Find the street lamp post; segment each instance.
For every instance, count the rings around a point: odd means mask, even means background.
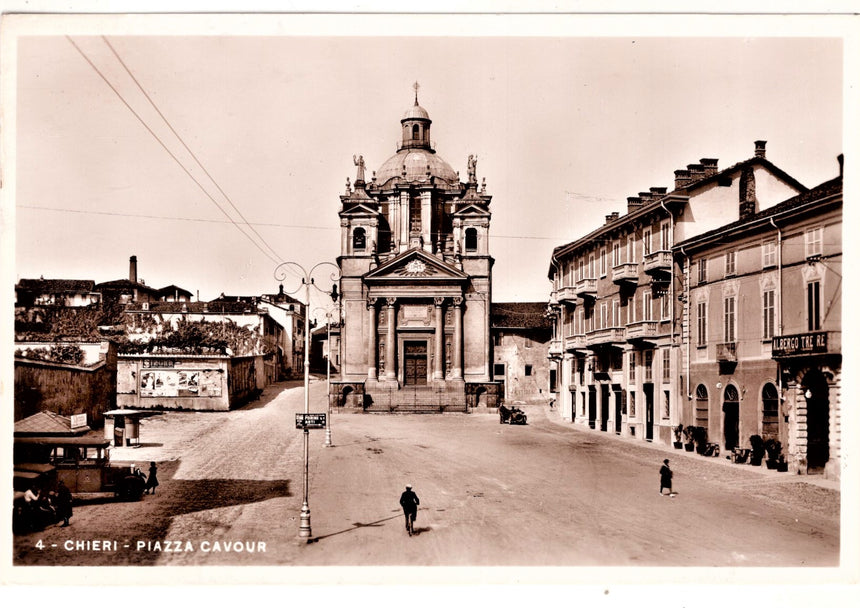
[[[306,303],[305,312],[304,349],[304,413],[309,414],[309,371],[310,367],[309,354],[310,347],[309,340],[309,323],[310,287],[313,286],[322,292],[314,283],[313,272],[319,267],[327,265],[334,267],[338,271],[330,276],[333,282],[339,279],[339,268],[331,262],[320,262],[313,266],[309,271],[296,262],[284,262],[275,268],[274,275],[276,280],[283,281],[286,277],[287,268],[291,267],[300,272],[302,285],[305,289],[305,297]],[[300,514],[299,538],[310,538],[312,534],[311,529],[311,520],[309,504],[309,432],[306,426],[303,431],[304,472],[303,479],[303,501]],[[336,283],[331,292],[332,298],[337,295]],[[301,287],[293,291],[287,294],[296,293]]]
[[[324,447],[333,447],[332,441],[331,420],[331,416],[332,412],[331,408],[330,375],[331,366],[330,361],[332,349],[331,340],[331,322],[333,313],[331,309],[317,308],[314,312],[321,311],[325,314],[327,330],[327,343],[326,363],[327,361],[326,391],[328,400]],[[331,297],[336,300],[334,292]]]

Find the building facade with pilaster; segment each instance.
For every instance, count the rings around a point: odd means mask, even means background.
[[[556,370],[556,398],[563,418],[594,429],[664,443],[672,443],[672,429],[684,421],[689,397],[683,349],[683,275],[673,252],[674,244],[739,219],[742,207],[756,211],[773,206],[807,188],[766,159],[764,141],[756,141],[754,157],[720,171],[717,159],[706,158],[675,172],[675,188],[655,187],[628,198],[626,213],[613,212],[606,216],[604,225],[553,251],[548,276],[553,286],[549,304],[553,320],[553,335],[549,357]]]
[[[470,155],[467,162],[468,176],[465,182],[436,152],[430,136],[431,118],[415,96],[415,101],[401,119],[401,139],[396,152],[367,179],[363,156],[352,158],[357,169],[355,181],[340,198],[341,254],[338,259],[343,322],[340,331],[340,377],[332,384],[333,400],[343,406],[374,411],[465,411],[470,407],[495,405],[499,386],[492,381],[490,319],[493,257],[489,253],[490,197],[476,179],[477,157]]]
[[[838,479],[841,459],[841,383],[842,180],[840,176],[762,211],[742,207],[739,220],[678,243],[674,250],[685,278],[683,296],[685,375],[689,380],[690,404],[683,416],[690,424],[707,428],[708,438],[726,451],[751,448],[751,435],[779,441],[788,470],[802,474],[819,474]]]

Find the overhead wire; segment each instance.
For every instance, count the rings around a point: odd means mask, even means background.
[[[250,241],[268,258],[277,265],[281,260],[274,257],[264,249],[234,220],[176,156],[138,113],[131,106],[118,90],[68,34],[66,38],[90,66],[95,71],[122,102],[144,127],[188,176],[242,234]]]
[[[283,261],[283,258],[278,254],[249,222],[207,169],[197,156],[190,148],[161,111],[157,105],[152,99],[110,42],[105,36],[101,36],[102,39],[125,70],[170,130],[198,165],[206,176],[208,177],[219,192],[256,236],[279,260]]]

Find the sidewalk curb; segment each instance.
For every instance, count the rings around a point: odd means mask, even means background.
[[[650,449],[658,452],[717,466],[724,466],[733,468],[741,467],[745,470],[773,480],[786,483],[793,482],[801,482],[842,493],[840,480],[826,479],[817,475],[793,475],[789,473],[781,473],[767,468],[733,464],[727,459],[723,457],[707,457],[677,449],[672,446],[645,440],[617,435],[613,432],[604,432],[592,429],[587,426],[562,419],[558,411],[547,406],[536,404],[531,408],[540,408],[547,421],[560,426],[586,433],[597,433],[601,437]]]

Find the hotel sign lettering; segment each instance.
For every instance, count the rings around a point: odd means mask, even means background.
[[[827,343],[827,332],[814,332],[810,333],[781,336],[774,337],[772,343],[772,356],[786,356],[799,355],[828,352]]]

